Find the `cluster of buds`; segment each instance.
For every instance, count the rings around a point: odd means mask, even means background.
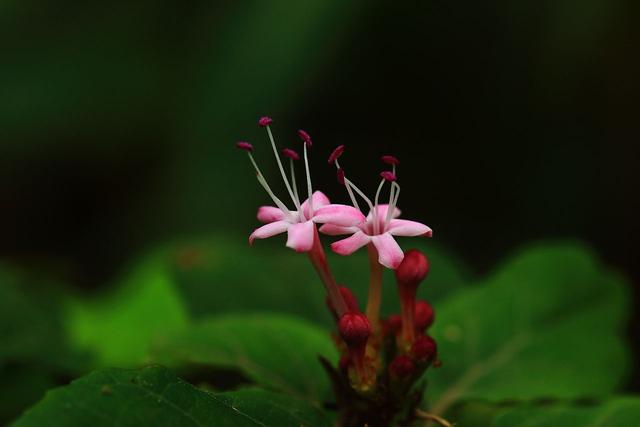
[[[378,421],[387,420],[389,424],[411,405],[403,402],[417,402],[422,390],[415,391],[415,384],[427,367],[438,363],[436,342],[425,333],[434,320],[434,311],[427,301],[416,300],[417,286],[427,277],[430,265],[424,254],[414,249],[404,252],[395,240],[395,236],[416,237],[432,237],[432,230],[422,223],[399,218],[401,213],[397,206],[400,193],[397,171],[400,161],[390,154],[380,158],[387,168],[380,173],[380,181],[374,198],[370,199],[347,175],[340,162],[346,146],[336,147],[328,158],[328,164],[335,167],[338,181],[346,190],[352,205],[332,204],[323,192],[313,191],[308,156],[313,143],[310,135],[304,130],[298,130],[303,156],[291,148],[282,149],[281,156],[289,160],[288,176],[271,131],[273,119],[261,116],[257,124],[265,129],[282,178],[293,207],[289,209],[285,203],[275,195],[253,156],[253,146],[245,141],[237,142],[237,148],[246,151],[260,183],[276,206],[261,206],[256,217],[265,224],[251,233],[249,243],[287,232],[286,246],[300,253],[306,253],[326,289],[328,307],[336,322],[335,341],[342,354],[338,368],[323,362],[333,380],[341,413],[341,425],[386,425],[372,422],[372,413]],[[369,289],[366,307],[362,312],[355,297],[348,287],[338,285],[328,263],[319,233],[331,236],[349,235],[330,244],[335,253],[346,256],[366,246],[370,265]],[[395,271],[401,311],[384,319],[380,318],[383,272],[385,268]],[[304,158],[307,199],[301,201],[296,181],[295,163]],[[389,187],[388,203],[381,203],[382,191],[387,183]],[[363,212],[359,203],[366,205],[367,211]]]

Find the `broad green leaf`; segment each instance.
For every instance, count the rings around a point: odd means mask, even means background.
[[[457,425],[469,427],[555,427],[559,426],[582,427],[634,427],[640,424],[640,396],[614,396],[602,401],[570,401],[522,402],[512,401],[493,404],[485,401],[470,401],[456,406],[448,416],[449,421],[453,422]]]
[[[50,362],[61,359],[61,355],[64,351],[64,339],[59,317],[58,307],[55,303],[55,291],[43,280],[39,278],[39,288],[32,285],[33,278],[4,266],[0,265],[0,343],[0,366],[6,361],[44,361],[46,355]]]
[[[106,295],[89,299],[74,299],[69,301],[66,308],[65,323],[68,336],[75,348],[91,352],[95,357],[95,365],[100,366],[116,366],[133,367],[145,362],[148,355],[150,342],[182,329],[188,324],[189,316],[181,298],[169,278],[163,263],[153,256],[145,260],[121,282],[116,284],[116,290]]]
[[[0,425],[5,425],[14,418],[27,406],[31,405],[43,396],[46,390],[56,385],[58,380],[81,371],[87,363],[81,355],[71,352],[63,332],[60,309],[60,293],[65,290],[63,286],[39,275],[29,274],[0,264],[0,397]]]
[[[201,390],[181,380],[164,367],[148,367],[140,370],[107,369],[95,372],[73,382],[67,386],[50,391],[43,400],[24,414],[12,427],[110,427],[116,425],[124,427],[152,426],[157,427],[251,426],[295,427],[304,426],[328,426],[328,423],[316,409],[299,400],[269,392],[253,390],[216,394]]]
[[[427,392],[433,412],[442,412],[459,400],[471,398],[494,399],[569,398],[606,395],[620,385],[629,369],[629,355],[624,343],[623,333],[628,311],[628,299],[624,280],[602,266],[590,251],[579,245],[565,244],[548,244],[526,249],[506,263],[491,277],[476,286],[459,291],[437,306],[438,316],[433,332],[438,342],[443,367],[428,371],[429,385]]]
[[[333,362],[337,361],[337,352],[330,338],[329,331],[321,329],[301,320],[287,316],[266,314],[247,314],[245,315],[229,315],[205,320],[164,343],[159,344],[155,352],[159,362],[178,367],[187,367],[191,365],[230,368],[238,369],[258,384],[299,396],[318,402],[330,395],[330,383],[317,358],[322,355]]]
[[[557,404],[548,406],[541,406],[533,408],[516,409],[499,414],[490,426],[494,427],[553,427],[560,426],[583,427],[632,427],[640,425],[640,397],[619,397],[594,406],[586,405]]]
[[[179,245],[169,251],[166,262],[171,266],[172,278],[182,291],[191,310],[195,316],[224,312],[235,312],[276,311],[291,314],[332,327],[333,321],[325,305],[325,291],[305,254],[297,254],[284,246],[284,238],[276,237],[271,241],[260,241],[249,247],[244,236],[236,238],[218,238]],[[408,248],[417,247],[425,251],[431,260],[432,268],[430,275],[419,290],[420,297],[435,301],[440,300],[449,293],[463,286],[468,276],[467,269],[428,240],[422,239],[407,240],[403,244]],[[329,254],[329,261],[337,281],[350,287],[358,297],[361,308],[365,307],[368,287],[369,267],[367,252],[363,250],[349,257],[345,257]],[[383,292],[383,312],[388,314],[400,310],[394,277],[390,271],[386,271]],[[326,239],[326,250],[331,239]]]

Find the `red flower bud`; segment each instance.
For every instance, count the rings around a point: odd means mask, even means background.
[[[344,300],[346,305],[349,312],[357,313],[361,312],[359,310],[358,303],[356,298],[353,294],[350,289],[344,286],[339,286],[339,290],[341,295]],[[327,306],[331,312],[337,322],[339,320],[337,313],[328,295],[325,301]]]
[[[371,332],[371,325],[367,317],[361,313],[346,313],[339,319],[338,329],[341,336],[349,348],[361,346],[365,346]]]
[[[416,287],[427,275],[430,268],[430,263],[423,253],[416,249],[411,249],[406,251],[402,262],[399,267],[395,271],[395,273],[398,283],[407,284],[412,284]]]
[[[420,300],[415,303],[415,327],[417,331],[422,332],[433,324],[434,320],[434,311],[431,305],[426,301]]]
[[[437,343],[432,337],[428,336],[419,336],[412,345],[411,349],[411,353],[414,358],[419,361],[425,361],[430,362],[436,358],[437,352]]]
[[[354,363],[357,373],[360,378],[360,381],[365,382],[367,376],[364,363],[365,354],[367,341],[371,333],[371,325],[368,319],[364,314],[358,313],[345,313],[340,319],[338,325],[338,329],[341,336],[348,348],[351,361]]]
[[[415,365],[412,359],[408,356],[404,355],[400,355],[393,360],[389,366],[389,370],[392,376],[400,378],[405,378],[411,375],[415,372]]]
[[[427,276],[429,269],[429,263],[425,255],[415,249],[411,249],[406,252],[403,260],[395,272],[400,300],[401,305],[402,325],[402,335],[404,340],[409,343],[413,343],[415,336],[415,322],[416,296],[417,288],[421,281]]]
[[[401,329],[402,325],[402,321],[400,315],[389,315],[383,323],[383,333],[386,334],[393,333],[394,335],[398,333]]]

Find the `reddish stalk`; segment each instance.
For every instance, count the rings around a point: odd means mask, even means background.
[[[367,247],[370,264],[370,273],[369,290],[366,310],[366,314],[372,326],[374,333],[379,330],[379,321],[381,301],[382,285],[383,271],[383,267],[378,260],[378,252],[374,245],[370,243]]]
[[[341,316],[348,312],[348,308],[331,272],[327,260],[325,253],[318,234],[317,228],[314,227],[314,240],[312,249],[307,253],[310,260],[324,285],[330,300],[340,320]]]

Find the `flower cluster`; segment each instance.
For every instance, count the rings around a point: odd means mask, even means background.
[[[254,158],[252,145],[245,141],[237,142],[237,148],[246,151],[260,183],[275,205],[258,208],[257,219],[265,224],[251,233],[249,243],[287,232],[286,246],[300,253],[306,253],[326,289],[328,306],[337,324],[336,343],[342,354],[338,368],[324,363],[334,382],[342,418],[365,423],[369,421],[366,408],[377,417],[397,417],[403,402],[416,402],[415,383],[427,367],[437,362],[437,343],[425,333],[434,320],[433,308],[426,302],[416,300],[417,287],[429,273],[429,263],[425,255],[416,250],[403,251],[395,240],[395,236],[418,237],[432,237],[432,230],[422,223],[399,218],[401,213],[397,206],[400,193],[397,171],[400,161],[390,154],[381,158],[387,169],[379,173],[381,179],[373,200],[356,186],[339,163],[346,146],[337,146],[328,159],[329,166],[335,166],[338,182],[345,188],[352,205],[332,204],[324,193],[313,189],[308,158],[313,145],[311,136],[305,130],[298,130],[303,155],[290,148],[278,151],[271,128],[273,119],[261,116],[257,124],[265,129],[291,204],[291,209],[275,195]],[[366,307],[363,313],[348,287],[338,285],[328,263],[319,233],[331,236],[348,236],[332,243],[331,248],[335,253],[347,256],[366,246],[370,264],[369,291]],[[383,268],[393,269],[395,273],[401,308],[400,314],[380,319]],[[306,189],[299,193],[296,179],[295,166],[302,158],[304,162]],[[382,191],[387,184],[389,188],[388,202],[381,203]],[[282,163],[288,158],[288,174]],[[306,200],[299,198],[305,192]],[[408,399],[411,392],[415,398]]]

